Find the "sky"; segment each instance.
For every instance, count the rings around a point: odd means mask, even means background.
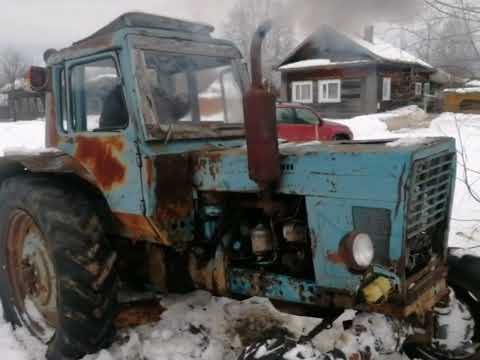
[[[0,50],[9,47],[19,48],[27,56],[27,60],[33,64],[42,64],[42,56],[44,51],[49,48],[59,49],[90,35],[123,13],[130,11],[140,11],[210,23],[218,28],[225,24],[229,11],[238,0],[0,0]],[[373,20],[389,20],[393,17],[414,15],[415,5],[421,0],[284,0],[287,5],[285,17],[294,23],[299,31],[296,37],[302,37],[312,31],[321,23],[327,22],[338,26],[345,24],[355,25],[368,23]]]
[[[91,34],[121,14],[128,11],[144,11],[169,16],[211,23],[217,27],[223,25],[225,16],[234,2],[230,0],[221,1],[213,0],[96,0],[0,0],[0,49],[7,47],[14,47],[23,49],[26,55],[35,63],[41,62],[42,52],[48,48],[62,48]]]

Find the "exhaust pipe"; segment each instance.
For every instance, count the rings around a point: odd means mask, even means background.
[[[262,83],[262,60],[261,53],[263,41],[272,27],[272,21],[267,21],[258,27],[253,37],[251,47],[251,66],[252,80],[250,89],[248,90],[244,99],[245,124],[249,172],[249,177],[258,184],[260,190],[264,191],[273,188],[280,178],[280,160],[276,122],[275,96],[264,87]]]

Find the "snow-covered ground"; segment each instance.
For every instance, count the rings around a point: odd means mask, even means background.
[[[255,298],[244,302],[213,297],[202,290],[192,294],[183,296],[169,296],[161,300],[166,309],[160,322],[123,332],[112,347],[97,354],[87,356],[85,360],[208,360],[235,360],[242,348],[241,343],[253,334],[268,334],[283,328],[298,336],[308,333],[320,320],[282,314],[275,310],[268,300]],[[480,115],[450,114],[446,113],[434,118],[426,128],[412,128],[412,123],[425,122],[426,115],[414,106],[388,113],[371,115],[338,121],[350,126],[357,139],[402,138],[395,146],[417,141],[416,136],[452,136],[456,138],[459,154],[459,163],[449,244],[466,248],[480,246],[480,202],[474,199],[480,191]],[[0,353],[7,360],[40,360],[44,358],[45,347],[20,329],[14,330],[0,318]],[[0,123],[0,153],[9,152],[13,148],[36,149],[42,146],[44,135],[44,122],[39,120],[30,122]],[[331,350],[335,341],[346,338],[341,332],[341,318],[332,329],[315,338],[313,344],[315,348],[307,347],[296,349],[304,355],[292,356],[288,359],[315,359],[319,351]],[[401,359],[400,354],[393,354],[388,359]],[[463,166],[466,162],[467,168],[466,177]],[[400,129],[403,122],[406,128]],[[467,176],[470,189],[466,184]]]

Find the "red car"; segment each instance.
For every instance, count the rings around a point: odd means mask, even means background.
[[[276,106],[278,137],[291,142],[302,142],[318,140],[328,141],[341,140],[353,140],[353,134],[348,127],[334,122],[324,120],[312,109],[302,104],[292,103],[278,103]]]

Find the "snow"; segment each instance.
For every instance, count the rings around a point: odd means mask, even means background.
[[[366,49],[374,55],[377,56],[386,61],[399,62],[411,64],[419,64],[423,66],[428,68],[433,69],[433,66],[424,61],[417,57],[403,50],[383,41],[376,37],[374,37],[373,42],[369,42],[358,36],[346,33],[343,34],[353,41]]]
[[[14,88],[15,90],[22,89],[26,89],[27,87],[27,83],[26,79],[17,79],[16,81],[15,79]],[[8,92],[12,90],[12,84],[7,84],[0,88],[0,93],[4,93]]]
[[[468,81],[465,85],[467,87],[480,87],[480,80],[472,80]]]
[[[6,122],[0,122],[0,155],[4,155],[5,151],[11,152],[32,151],[37,151],[44,148],[44,135],[45,131],[44,120],[39,119],[32,121]]]
[[[372,61],[366,60],[360,60],[340,62],[333,62],[329,59],[312,59],[308,60],[304,60],[288,64],[280,67],[279,70],[281,71],[301,69],[307,69],[320,67],[325,66],[334,66],[351,65],[365,63],[369,63]]]
[[[446,93],[457,93],[461,94],[472,93],[476,93],[480,92],[480,87],[467,87],[465,88],[454,88],[444,89],[443,91]]]
[[[308,333],[322,320],[279,313],[267,299],[254,298],[242,302],[230,299],[214,297],[202,290],[186,295],[170,295],[162,298],[161,303],[166,309],[160,321],[121,332],[113,346],[96,354],[87,356],[84,360],[131,360],[138,359],[161,360],[236,360],[243,348],[243,342],[248,343],[249,337],[253,335],[264,334],[279,328],[286,329],[297,338]],[[444,113],[437,116],[423,128],[411,128],[412,123],[425,121],[426,115],[419,107],[412,106],[385,113],[362,116],[346,120],[335,120],[349,126],[357,139],[397,139],[389,146],[409,146],[418,142],[423,136],[452,136],[456,138],[459,152],[463,150],[464,156],[460,154],[450,233],[450,245],[468,248],[480,254],[480,231],[480,204],[474,199],[465,183],[467,177],[474,197],[480,190],[480,115]],[[13,147],[18,154],[28,150],[40,151],[44,140],[44,120],[0,124],[0,154],[12,152]],[[44,360],[45,347],[20,328],[15,330],[4,320],[0,320],[0,351],[6,360]],[[325,352],[342,343],[347,350],[352,338],[342,330],[342,322],[351,315],[351,311],[336,321],[333,328],[314,338],[311,344],[299,345],[285,355],[284,359],[315,359],[319,352]],[[387,325],[379,317],[373,330],[383,339],[385,348],[393,346]],[[388,356],[389,359],[403,359],[396,353]],[[399,128],[398,123],[406,123],[405,128]],[[392,124],[396,122],[396,130],[391,130]],[[465,161],[467,165],[467,171],[462,167]],[[367,345],[370,340],[367,336],[364,340]]]

